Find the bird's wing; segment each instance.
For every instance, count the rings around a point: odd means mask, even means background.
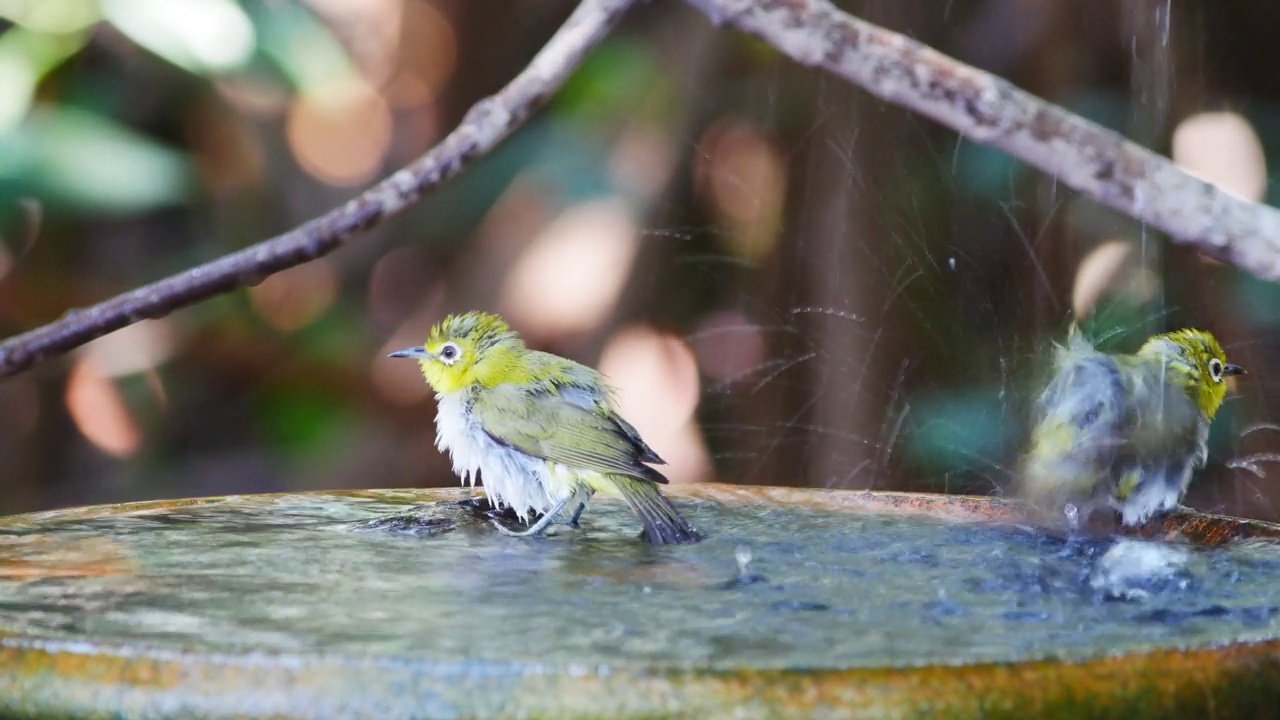
[[[1044,421],[1069,427],[1075,432],[1075,445],[1078,452],[1114,452],[1116,447],[1124,442],[1126,425],[1131,422],[1129,410],[1131,389],[1126,386],[1121,369],[1114,358],[1095,351],[1072,356],[1069,362],[1063,363],[1041,399],[1041,409]]]
[[[586,411],[607,414],[632,443],[636,447],[638,460],[644,463],[665,465],[666,463],[642,438],[636,428],[610,408],[607,386],[603,384],[604,380],[597,372],[583,366],[575,366],[571,368],[565,368],[569,380],[568,384],[557,385],[554,389],[562,399]],[[548,356],[555,361],[563,363],[562,359],[555,356]],[[606,387],[604,391],[598,390],[602,387]]]
[[[636,428],[620,416],[614,415],[613,419],[627,436],[630,441],[635,445],[638,452],[638,458],[641,462],[653,464],[665,465],[666,463],[657,453],[644,442]]]
[[[1055,375],[1039,399],[1037,420],[1024,466],[1023,481],[1033,496],[1072,496],[1089,494],[1110,477],[1116,460],[1126,449],[1128,425],[1131,421],[1127,408],[1129,395],[1120,370],[1114,359],[1090,349],[1085,352],[1072,347],[1059,354]]]
[[[607,409],[593,409],[571,401],[556,390],[544,389],[531,391],[513,386],[497,386],[479,394],[473,406],[473,416],[478,416],[485,431],[496,442],[529,455],[576,468],[605,473],[615,473],[659,483],[667,483],[662,474],[644,464],[657,456],[639,437],[634,428]]]

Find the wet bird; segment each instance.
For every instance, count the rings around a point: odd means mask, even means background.
[[[493,505],[512,509],[528,529],[517,533],[495,520],[495,525],[507,535],[540,536],[563,513],[571,509],[566,525],[574,527],[596,491],[618,493],[644,524],[643,537],[652,544],[696,543],[703,536],[687,522],[658,488],[668,480],[649,465],[665,463],[613,408],[612,391],[597,371],[553,354],[528,349],[502,318],[481,311],[449,316],[432,328],[424,345],[393,352],[389,357],[418,359],[423,375],[438,399],[437,445],[450,454],[454,471],[473,486],[478,475]],[[542,516],[530,525],[533,515]]]
[[[1195,470],[1205,465],[1210,425],[1226,396],[1228,377],[1245,373],[1241,367],[1228,363],[1219,342],[1207,331],[1184,329],[1150,337],[1135,354],[1100,353],[1074,326],[1066,345],[1056,348],[1052,377],[1036,404],[1034,428],[1018,474],[1022,492],[1030,501],[1046,509],[1066,512],[1071,523],[1080,522],[1095,508],[1109,506],[1120,512],[1123,525],[1139,525],[1157,514],[1178,507]]]

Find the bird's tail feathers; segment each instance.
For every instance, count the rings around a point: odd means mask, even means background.
[[[685,520],[674,506],[652,482],[626,477],[616,477],[616,486],[619,493],[631,509],[641,520],[644,526],[643,537],[651,544],[659,545],[670,544],[692,544],[700,541],[705,537]]]

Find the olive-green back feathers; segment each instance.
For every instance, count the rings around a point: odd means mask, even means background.
[[[643,463],[662,464],[662,460],[639,436],[634,429],[604,405],[591,407],[573,402],[570,397],[551,387],[529,389],[510,385],[494,388],[477,396],[472,411],[483,419],[484,431],[496,441],[526,454],[574,468],[608,474],[618,474],[659,483],[667,483],[665,477]]]

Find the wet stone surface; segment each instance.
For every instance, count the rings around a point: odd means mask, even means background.
[[[637,539],[639,526],[623,505],[600,498],[583,518],[583,528],[532,541],[501,536],[483,508],[451,501],[425,504],[411,491],[247,497],[176,507],[45,514],[0,521],[0,634],[121,646],[218,652],[279,651],[539,665],[650,665],[725,668],[880,667],[1046,658],[1079,658],[1160,648],[1185,648],[1280,635],[1280,544],[1256,539],[1212,549],[1135,540],[1064,541],[1024,527],[861,513],[759,502],[733,503],[681,498],[676,504],[710,539],[694,546],[652,547]]]

